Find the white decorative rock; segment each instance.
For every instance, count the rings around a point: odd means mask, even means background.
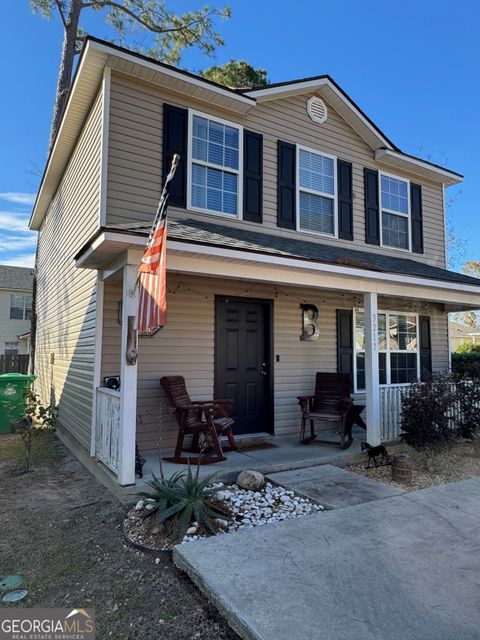
[[[152,511],[155,507],[155,505],[151,503],[150,503],[148,504],[147,504],[145,508],[150,511],[151,509]]]
[[[237,476],[236,482],[239,486],[247,490],[253,491],[257,491],[263,488],[265,484],[265,477],[259,472],[251,470],[244,470]]]
[[[145,504],[143,500],[139,500],[135,506],[135,510],[138,511],[142,509],[143,509],[144,505]]]
[[[186,535],[194,535],[197,531],[197,527],[193,526],[189,528],[188,528],[186,532]]]

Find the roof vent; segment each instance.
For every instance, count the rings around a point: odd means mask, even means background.
[[[310,117],[312,121],[316,122],[320,124],[324,123],[327,119],[328,112],[327,107],[323,100],[317,97],[311,97],[307,102],[307,112]]]

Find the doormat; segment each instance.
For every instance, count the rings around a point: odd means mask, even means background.
[[[237,442],[238,450],[241,451],[251,451],[262,450],[276,448],[280,445],[265,441],[261,442],[253,440],[245,440]]]

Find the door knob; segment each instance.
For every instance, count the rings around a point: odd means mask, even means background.
[[[266,366],[266,362],[262,362],[261,365],[261,367],[260,374],[265,376],[267,375]]]

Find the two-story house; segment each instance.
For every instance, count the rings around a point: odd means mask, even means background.
[[[47,164],[31,218],[31,228],[39,231],[37,365],[37,388],[46,398],[54,391],[64,438],[105,463],[117,475],[120,485],[134,484],[134,448],[171,450],[178,430],[164,403],[158,380],[164,375],[183,374],[192,398],[233,397],[236,433],[297,434],[300,418],[297,395],[312,393],[315,371],[348,372],[352,375],[354,396],[366,402],[367,439],[373,444],[389,437],[387,422],[399,408],[397,389],[429,372],[449,369],[448,312],[480,307],[480,280],[446,270],[444,189],[463,180],[458,173],[402,152],[328,75],[243,91],[232,90],[94,38],[87,38],[57,138]],[[137,270],[160,195],[162,183],[175,152],[182,158],[170,192],[167,253],[168,285],[168,324],[154,335],[139,335],[137,363],[127,363],[128,316],[135,315]],[[106,376],[121,376],[120,391],[103,387]]]
[[[30,351],[30,326],[32,303],[33,270],[29,268],[4,265],[0,265],[0,355],[14,356],[21,355],[28,355]]]

